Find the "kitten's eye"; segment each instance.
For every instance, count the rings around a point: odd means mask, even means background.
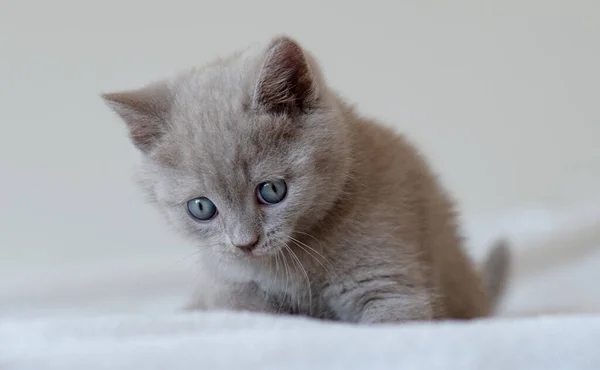
[[[191,216],[198,220],[207,221],[211,219],[216,215],[217,211],[216,207],[212,201],[205,197],[200,197],[187,201],[187,207],[188,211]]]
[[[285,180],[276,180],[262,183],[258,186],[257,191],[257,196],[259,201],[264,204],[275,204],[281,202],[285,197],[287,193],[287,186]]]

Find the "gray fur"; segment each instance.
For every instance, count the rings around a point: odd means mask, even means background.
[[[478,276],[461,249],[452,205],[416,150],[398,135],[372,121],[359,117],[328,88],[314,59],[289,38],[279,36],[266,46],[254,47],[223,60],[184,72],[174,78],[139,90],[103,95],[108,103],[127,122],[133,143],[143,152],[139,181],[151,200],[177,230],[200,248],[199,283],[193,307],[199,309],[227,309],[300,314],[334,320],[370,323],[453,317],[475,317],[488,314],[488,299]],[[256,201],[256,185],[274,178],[285,178],[289,188],[287,198],[277,205],[265,206]],[[195,222],[185,210],[187,200],[202,196],[210,198],[220,211],[214,221]],[[233,246],[258,234],[260,243],[250,256]]]

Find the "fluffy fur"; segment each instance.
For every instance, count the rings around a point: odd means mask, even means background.
[[[327,86],[314,58],[288,37],[277,37],[265,46],[251,48],[221,61],[183,72],[174,78],[131,91],[107,94],[102,97],[126,122],[132,142],[143,154],[139,181],[152,200],[173,226],[200,248],[200,284],[194,307],[201,309],[229,309],[301,314],[320,318],[365,323],[396,322],[442,318],[471,318],[489,315],[502,286],[507,266],[506,249],[498,248],[486,265],[491,272],[482,280],[461,247],[454,206],[418,151],[402,136],[372,120],[359,116]],[[281,203],[266,206],[257,201],[256,190],[261,182],[282,178],[288,183],[288,194]],[[210,198],[219,210],[212,221],[198,222],[187,214],[186,201],[200,196]],[[249,254],[233,246],[258,237],[258,246]]]

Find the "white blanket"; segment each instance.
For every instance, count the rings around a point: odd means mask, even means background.
[[[358,326],[320,322],[298,318],[228,313],[223,312],[208,314],[182,314],[178,315],[109,317],[90,319],[64,319],[0,322],[0,368],[4,370],[46,369],[125,370],[149,369],[166,370],[189,369],[234,369],[238,370],[271,369],[422,369],[490,370],[525,369],[531,370],[568,369],[600,369],[600,316],[548,317],[521,319],[501,319],[466,322],[422,323],[397,326]]]

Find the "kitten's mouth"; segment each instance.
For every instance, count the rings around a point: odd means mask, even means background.
[[[265,246],[264,245],[260,245],[255,248],[251,250],[247,251],[245,251],[245,255],[251,258],[257,258],[270,255],[272,251],[271,252],[270,248],[265,248]]]
[[[284,231],[282,234],[281,230],[273,230],[266,233],[259,239],[258,243],[250,248],[245,248],[233,247],[238,250],[236,254],[241,258],[256,259],[266,258],[268,259],[273,258],[280,253],[282,249],[284,249],[286,245],[284,241],[287,239],[287,235]]]
[[[277,254],[280,249],[276,244],[270,241],[265,241],[251,250],[244,253],[247,257],[252,258],[271,257]]]

